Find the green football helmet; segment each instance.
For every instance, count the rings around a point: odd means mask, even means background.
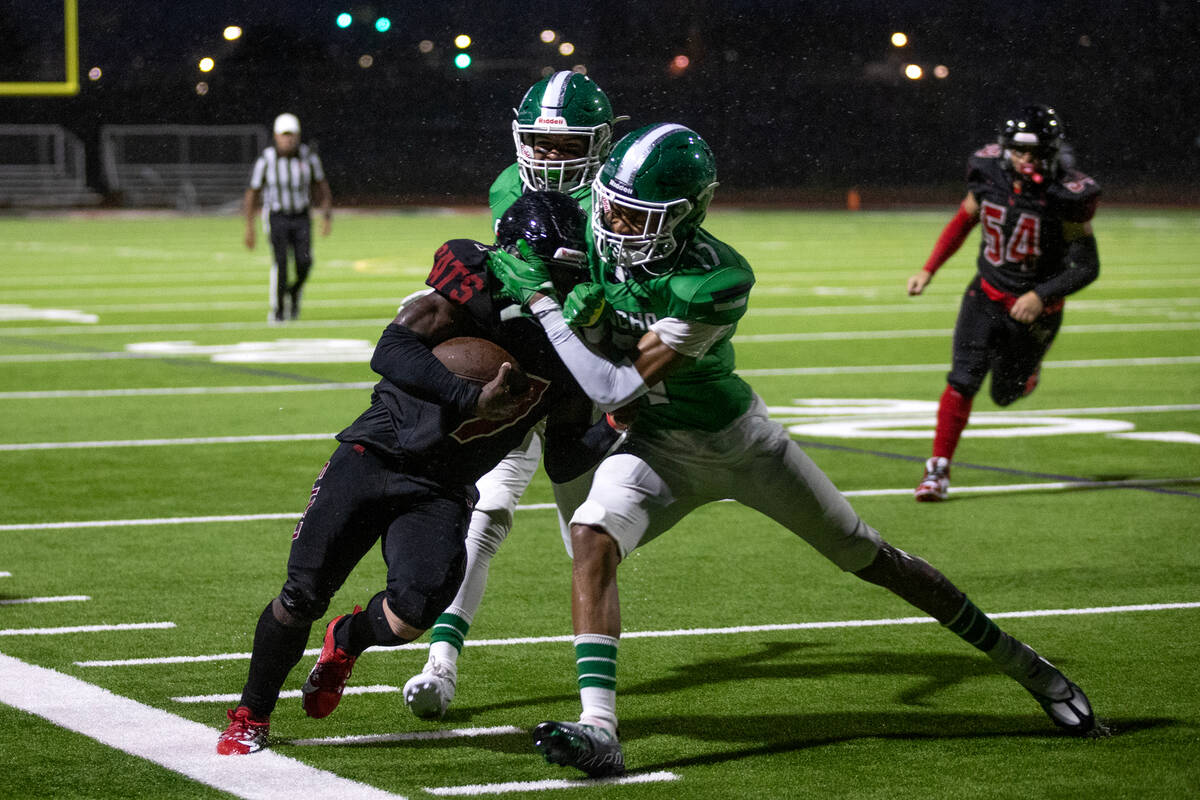
[[[520,178],[528,191],[556,191],[567,193],[589,185],[611,147],[614,123],[627,118],[614,116],[607,96],[592,80],[583,74],[570,71],[559,71],[533,85],[527,92],[518,108],[512,127]],[[537,135],[563,135],[580,137],[586,143],[581,156],[562,160],[539,158],[534,146]]]
[[[691,129],[679,124],[655,124],[632,132],[618,142],[593,182],[592,224],[598,255],[607,266],[623,268],[638,267],[653,276],[669,271],[676,254],[689,242],[704,219],[717,184],[715,160],[709,146]],[[634,233],[613,231],[614,218],[621,217],[624,228],[638,230]]]

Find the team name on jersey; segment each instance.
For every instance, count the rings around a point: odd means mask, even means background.
[[[658,321],[657,315],[651,312],[630,312],[614,308],[615,325],[616,329],[628,332],[633,331],[642,333],[648,332],[653,324]]]

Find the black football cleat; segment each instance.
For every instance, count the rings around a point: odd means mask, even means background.
[[[616,736],[601,727],[578,723],[547,721],[537,725],[533,732],[533,743],[548,763],[578,768],[592,778],[602,778],[622,776],[625,772],[622,748]]]

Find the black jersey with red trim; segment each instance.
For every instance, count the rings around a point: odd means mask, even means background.
[[[581,390],[555,352],[537,321],[523,314],[519,305],[491,291],[498,285],[487,270],[487,257],[494,247],[466,239],[448,241],[437,250],[427,285],[464,311],[478,329],[470,334],[494,342],[511,354],[532,385],[528,400],[511,420],[491,421],[464,414],[457,409],[403,390],[384,377],[374,388],[371,405],[357,420],[336,436],[340,441],[364,444],[395,463],[404,472],[425,475],[444,483],[472,484],[520,444],[531,427],[546,416],[550,409],[568,397],[583,397]]]
[[[982,278],[1001,291],[1019,296],[1068,268],[1062,222],[1087,222],[1093,217],[1101,189],[1091,177],[1071,168],[1039,182],[1016,175],[999,144],[990,144],[975,152],[968,161],[968,188],[979,203],[982,235],[977,267]]]

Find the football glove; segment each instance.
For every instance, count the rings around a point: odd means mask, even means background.
[[[563,306],[563,313],[564,319],[569,326],[580,328],[591,328],[600,323],[604,318],[608,307],[602,285],[597,283],[581,283],[572,288],[565,299]]]
[[[535,253],[525,240],[521,239],[516,243],[520,258],[500,249],[490,252],[488,262],[489,268],[502,284],[501,294],[509,297],[522,305],[527,305],[534,294],[541,293],[553,297],[555,293],[549,272],[541,258]]]

